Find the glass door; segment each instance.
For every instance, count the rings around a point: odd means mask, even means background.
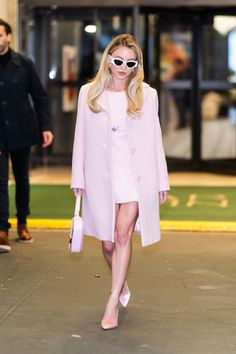
[[[160,115],[162,118],[163,140],[165,151],[168,158],[176,158],[186,160],[191,160],[192,156],[192,102],[191,98],[192,94],[192,43],[193,39],[191,25],[189,22],[178,16],[162,16],[159,23],[160,27],[159,33],[160,69]]]
[[[145,71],[145,76],[148,82],[158,90],[159,98],[159,110],[162,128],[164,146],[166,155],[169,161],[177,161],[176,166],[186,164],[190,164],[193,157],[192,150],[193,141],[192,136],[193,109],[192,96],[193,85],[192,82],[193,58],[193,37],[191,21],[188,16],[166,11],[167,12],[149,13],[141,15],[142,35],[141,41],[144,53]],[[179,160],[182,161],[180,165]]]
[[[204,11],[187,9],[179,11],[170,9],[156,10],[144,9],[140,18],[141,24],[141,41],[144,53],[146,79],[153,87],[157,88],[159,94],[160,112],[164,146],[168,162],[169,169],[174,170],[192,169],[234,173],[236,169],[236,20],[236,14],[228,15],[221,12],[217,15],[215,10]]]
[[[230,16],[212,15],[210,23],[203,25],[202,30],[202,79],[200,84],[201,94],[201,155],[202,160],[227,161],[236,159],[236,16]]]

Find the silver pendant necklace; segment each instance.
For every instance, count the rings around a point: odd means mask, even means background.
[[[119,130],[119,126],[114,127],[116,126],[112,127],[111,131],[112,130],[114,132],[118,131]]]

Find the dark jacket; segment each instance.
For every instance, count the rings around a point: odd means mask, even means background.
[[[10,151],[19,149],[36,144],[38,141],[39,132],[51,130],[51,119],[49,111],[48,97],[44,89],[36,72],[33,62],[29,59],[11,50],[11,59],[0,79],[0,129],[2,130],[0,137],[0,148],[4,148]],[[6,139],[1,138],[5,135]],[[34,109],[33,110],[32,103],[33,102]],[[7,142],[7,146],[3,145]]]

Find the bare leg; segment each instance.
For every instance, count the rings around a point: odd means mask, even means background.
[[[102,249],[104,257],[110,269],[112,269],[112,257],[114,249],[115,244],[113,242],[107,241],[102,241]],[[125,280],[122,289],[121,294],[125,295],[129,293],[129,288],[127,282],[127,280]]]
[[[102,249],[104,257],[110,269],[112,269],[112,257],[114,249],[115,244],[113,242],[109,241],[102,241]],[[125,281],[122,288],[121,294],[126,295],[128,292],[129,294],[129,288],[127,282],[127,280],[125,280]],[[116,203],[115,212],[115,218],[117,221],[117,217],[120,206],[117,204]]]
[[[112,257],[112,285],[111,294],[107,303],[106,310],[101,324],[103,329],[108,329],[116,327],[118,323],[118,300],[125,281],[128,268],[130,262],[131,254],[131,238],[135,224],[138,214],[138,203],[136,202],[127,203],[121,204],[118,212],[116,221],[115,238],[115,244]]]
[[[102,249],[104,257],[110,269],[112,268],[112,258],[114,247],[114,243],[109,241],[102,241]]]
[[[105,260],[106,258],[107,263],[111,270],[112,266],[112,258],[114,247],[114,243],[109,241],[102,241],[102,249]],[[119,206],[117,203],[115,206],[115,220],[117,219],[118,209],[119,211]]]

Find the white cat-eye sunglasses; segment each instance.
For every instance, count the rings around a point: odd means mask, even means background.
[[[133,68],[137,67],[138,63],[138,61],[136,60],[128,60],[126,61],[120,58],[112,57],[110,54],[109,56],[112,64],[113,64],[118,67],[120,67],[124,64],[129,68]]]

